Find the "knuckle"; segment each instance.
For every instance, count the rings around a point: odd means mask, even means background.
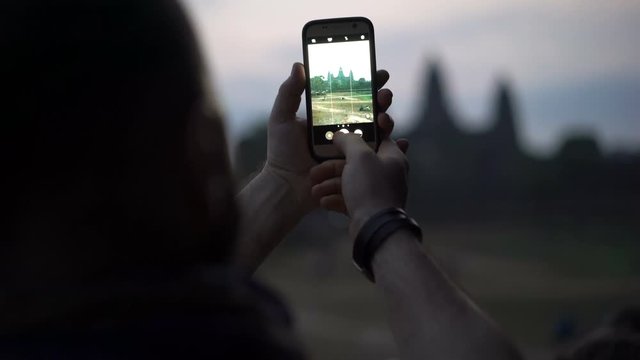
[[[406,173],[408,173],[410,169],[410,163],[407,157],[405,156],[403,156],[402,159],[402,164],[404,168]]]
[[[320,165],[312,168],[309,173],[309,176],[312,183],[316,183],[321,177],[321,170]]]
[[[278,90],[278,96],[280,97],[287,96],[290,92],[289,82],[290,81],[286,80],[280,86]]]
[[[356,162],[363,163],[369,163],[373,161],[375,156],[376,155],[371,152],[367,151],[359,151],[353,157]]]
[[[400,173],[404,174],[408,173],[409,167],[409,163],[405,156],[401,158],[393,159],[394,160],[388,162],[387,166],[395,173]]]
[[[345,162],[344,160],[341,160],[333,162],[333,169],[334,173],[336,176],[340,176],[341,175],[344,168]]]

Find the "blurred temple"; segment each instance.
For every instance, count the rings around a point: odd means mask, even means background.
[[[568,138],[557,154],[549,159],[536,158],[524,152],[519,144],[517,113],[508,84],[500,83],[495,96],[492,124],[486,131],[471,133],[458,128],[447,103],[446,90],[437,66],[433,65],[429,69],[425,99],[416,127],[408,136],[411,146],[408,156],[411,164],[409,207],[421,219],[428,222],[489,221],[544,222],[542,223],[597,221],[629,222],[640,216],[640,155],[603,155],[593,137],[583,136]]]
[[[585,222],[620,224],[633,228],[632,233],[638,233],[635,219],[640,218],[640,154],[603,154],[594,138],[580,134],[569,138],[552,158],[538,158],[523,151],[518,138],[518,117],[511,90],[506,83],[500,83],[497,88],[491,126],[484,131],[468,132],[459,128],[447,101],[446,88],[437,65],[430,65],[421,109],[414,129],[404,136],[410,140],[409,158],[411,167],[410,180],[409,211],[425,223],[440,223],[509,222],[534,225],[564,225],[575,226]],[[256,128],[253,133],[241,140],[236,150],[236,173],[239,181],[258,170],[266,154],[266,128]]]
[[[590,136],[573,134],[552,157],[540,158],[527,153],[521,146],[518,113],[511,90],[503,83],[498,85],[490,125],[485,130],[470,132],[459,127],[455,112],[448,104],[443,78],[437,67],[428,67],[427,80],[415,127],[409,134],[393,134],[408,137],[411,143],[408,155],[410,163],[409,213],[418,219],[425,233],[425,244],[451,278],[464,288],[521,345],[527,359],[551,359],[558,348],[580,337],[598,324],[603,313],[627,304],[640,304],[640,221],[640,154],[609,154],[601,152],[598,143]],[[347,226],[345,217],[315,210],[304,219],[261,269],[259,273],[284,291],[300,321],[300,328],[311,352],[319,358],[394,358],[395,354],[392,338],[380,310],[384,305],[373,300],[372,289],[350,265],[351,242],[346,238]],[[266,154],[266,128],[262,125],[240,141],[236,149],[235,170],[238,181],[246,181],[260,169]]]

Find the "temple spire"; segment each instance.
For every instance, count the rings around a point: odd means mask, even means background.
[[[517,147],[517,142],[515,124],[514,106],[513,103],[510,88],[506,82],[503,81],[499,83],[496,95],[496,100],[494,112],[495,124],[492,131],[495,137],[494,140],[498,146],[505,148],[514,149]]]
[[[435,134],[440,134],[446,137],[450,136],[456,132],[448,107],[446,96],[439,66],[435,63],[431,63],[428,69],[426,85],[426,101],[422,104],[423,108],[421,122],[418,126],[420,132],[424,132],[424,136],[432,136]]]

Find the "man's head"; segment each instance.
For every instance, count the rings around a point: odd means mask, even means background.
[[[206,262],[227,260],[235,233],[235,209],[223,128],[206,88],[206,78],[194,36],[182,9],[173,0],[105,1],[40,1],[16,2],[4,12],[5,39],[8,59],[8,80],[2,84],[12,95],[8,108],[3,109],[3,151],[8,167],[2,190],[11,214],[3,250],[4,276],[9,281],[46,284],[55,281],[93,280],[116,277],[131,271],[175,271]]]

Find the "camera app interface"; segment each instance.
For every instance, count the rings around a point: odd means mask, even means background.
[[[364,137],[366,141],[373,141],[373,123],[374,119],[371,76],[370,44],[368,35],[361,33],[307,38],[309,74],[311,93],[311,105],[315,139],[316,144],[330,143],[335,131],[352,132]]]

